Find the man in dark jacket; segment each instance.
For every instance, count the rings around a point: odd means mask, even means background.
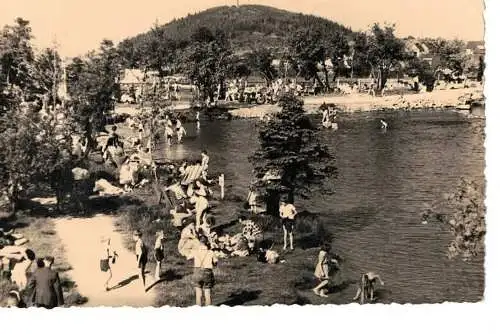
[[[51,269],[53,261],[53,257],[46,257],[44,260],[44,267],[39,268],[34,272],[28,285],[27,290],[32,292],[32,301],[36,307],[41,307],[51,309],[55,307],[64,305],[63,292],[58,273]]]

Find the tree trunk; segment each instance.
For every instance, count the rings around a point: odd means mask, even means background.
[[[275,191],[272,191],[268,190],[266,198],[266,212],[271,215],[275,216],[279,216],[279,206],[280,196],[279,192]]]
[[[323,60],[323,70],[325,77],[325,88],[326,90],[330,90],[329,82],[328,77],[328,70],[325,62]]]

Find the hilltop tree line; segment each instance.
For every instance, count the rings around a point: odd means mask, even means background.
[[[466,52],[466,43],[458,40],[428,39],[421,41],[428,45],[430,54],[439,55],[439,61],[432,64],[415,56],[407,47],[408,42],[395,36],[395,26],[375,24],[366,32],[357,32],[329,20],[309,15],[296,14],[261,6],[244,6],[240,8],[230,7],[218,7],[161,26],[157,24],[148,32],[122,41],[117,46],[123,68],[133,68],[157,72],[161,78],[173,74],[184,74],[198,86],[203,98],[213,100],[213,94],[219,84],[223,86],[226,79],[245,78],[252,74],[261,76],[268,85],[275,79],[280,77],[312,79],[326,91],[330,90],[333,82],[339,77],[372,77],[376,82],[379,91],[384,88],[389,77],[407,75],[416,76],[432,90],[437,77],[448,78],[440,72],[448,68],[456,77],[473,72],[481,79],[484,68],[481,60],[478,64],[472,63],[472,58]],[[279,61],[279,67],[273,64],[274,59]]]

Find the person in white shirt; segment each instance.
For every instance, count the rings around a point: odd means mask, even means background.
[[[294,249],[293,242],[293,231],[295,223],[295,217],[297,212],[293,204],[282,201],[280,204],[279,212],[282,223],[284,235],[284,244],[283,249],[286,250],[287,246],[288,237],[290,241],[290,249],[292,250]]]
[[[203,170],[207,170],[208,169],[209,157],[206,150],[203,150],[201,154],[202,160],[201,164],[203,168]]]
[[[199,246],[192,254],[194,259],[193,282],[195,287],[196,303],[199,307],[203,305],[202,300],[203,296],[205,300],[204,306],[211,305],[211,290],[215,283],[213,269],[217,264],[217,259],[214,253],[210,248],[210,244],[208,238],[203,235],[199,237]]]
[[[195,204],[196,224],[196,230],[198,230],[201,226],[203,219],[203,218],[207,211],[209,206],[208,201],[205,197],[201,196],[196,193],[194,193],[190,201],[191,203]]]
[[[148,259],[147,248],[142,239],[142,232],[136,230],[133,234],[133,239],[135,242],[135,251],[137,264],[137,268],[139,272],[139,278],[141,279],[143,286],[146,292],[146,279],[145,270]]]
[[[161,266],[162,262],[165,257],[164,252],[164,247],[163,242],[165,238],[163,229],[161,230],[156,233],[157,238],[155,242],[154,251],[154,256],[156,261],[155,278],[158,282],[160,280],[161,274]]]
[[[178,143],[181,143],[182,141],[183,135],[184,137],[187,133],[185,128],[181,125],[176,131],[177,131],[177,139]]]

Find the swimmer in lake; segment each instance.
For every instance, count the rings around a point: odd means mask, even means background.
[[[383,120],[380,120],[381,125],[381,129],[384,130],[386,130],[388,126],[388,123]]]

